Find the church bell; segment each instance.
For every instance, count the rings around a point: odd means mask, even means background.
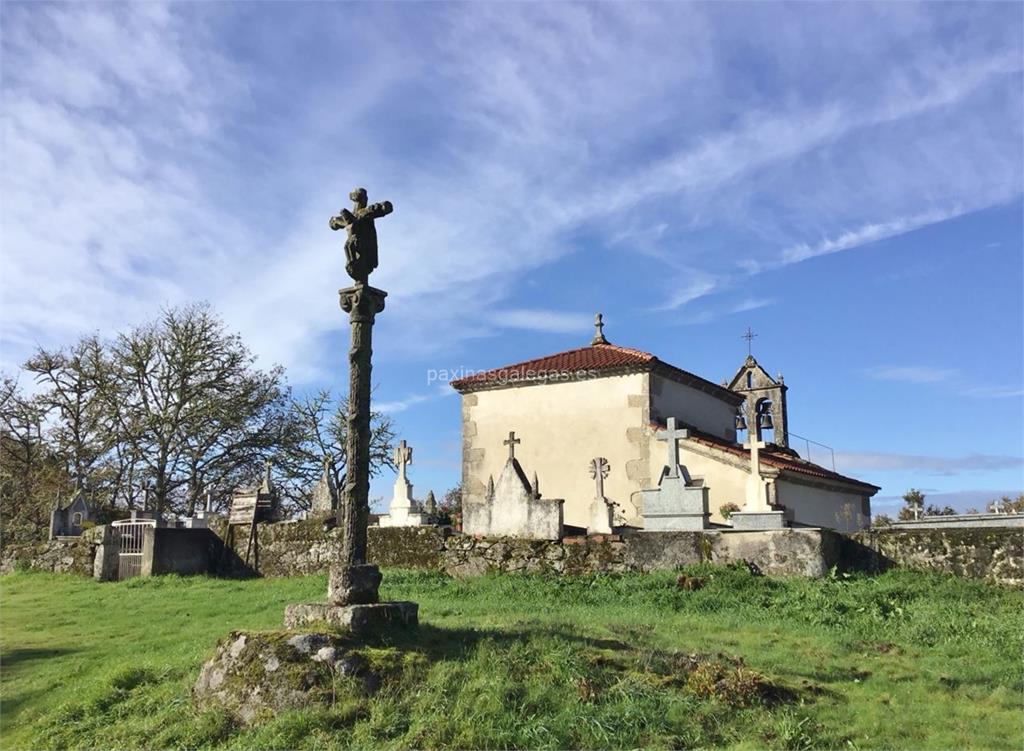
[[[745,418],[742,412],[738,412],[735,417],[735,429],[738,431],[747,431],[747,426]]]
[[[760,415],[758,423],[760,430],[770,430],[774,429],[772,417],[770,413],[765,413]]]

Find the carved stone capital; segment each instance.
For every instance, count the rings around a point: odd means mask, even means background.
[[[363,322],[374,323],[376,313],[384,311],[387,292],[362,283],[358,283],[353,286],[339,290],[340,306],[345,312],[350,314],[350,319],[354,322]]]

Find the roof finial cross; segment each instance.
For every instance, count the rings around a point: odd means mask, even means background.
[[[507,445],[509,448],[509,462],[515,459],[514,455],[515,445],[521,444],[521,440],[515,437],[514,431],[510,431],[508,439],[503,441],[503,445]]]
[[[752,340],[758,336],[758,335],[753,332],[749,326],[748,327],[747,331],[743,334],[741,338],[746,339],[748,344],[748,356],[752,355]]]
[[[591,345],[608,344],[608,342],[603,333],[603,329],[604,325],[603,320],[603,316],[599,311],[595,316],[595,333]]]

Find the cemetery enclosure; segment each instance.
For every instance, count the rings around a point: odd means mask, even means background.
[[[950,577],[902,571],[871,577],[780,580],[753,576],[743,569],[688,568],[705,585],[695,592],[678,589],[672,573],[554,578],[515,575],[455,580],[434,574],[387,571],[381,595],[421,603],[421,636],[411,647],[421,655],[388,691],[374,697],[348,698],[329,712],[291,712],[247,731],[230,726],[217,713],[192,710],[188,696],[200,665],[227,628],[278,629],[284,604],[323,596],[323,576],[240,581],[166,577],[102,584],[80,577],[22,573],[0,578],[4,607],[0,615],[4,669],[0,682],[5,748],[104,747],[150,748],[224,746],[252,748],[419,747],[568,747],[705,746],[909,748],[1020,748],[1024,740],[1020,723],[1024,594]],[[676,656],[719,654],[744,659],[744,668],[800,694],[797,702],[738,704],[666,673]],[[124,634],[146,649],[124,649]],[[387,661],[390,647],[380,644],[380,658]]]
[[[552,542],[503,539],[483,540],[450,534],[438,527],[370,528],[369,542],[370,558],[382,566],[445,572],[458,576],[479,574],[489,570],[586,574],[600,572],[670,570],[678,566],[702,562],[725,563],[746,559],[768,574],[822,576],[838,563],[840,569],[882,570],[893,565],[936,571],[1015,586],[1024,585],[1024,538],[1017,529],[875,530],[844,536],[828,532],[797,530],[762,533],[646,533],[625,541],[609,535]],[[271,577],[321,574],[339,546],[338,532],[313,521],[258,525],[259,574]],[[157,561],[149,573],[201,573],[208,570],[225,575],[248,573],[243,564],[247,535],[236,535],[234,556],[222,548],[226,533],[224,523],[214,523],[211,530],[160,530]],[[10,572],[19,568],[93,575],[96,550],[103,554],[104,527],[96,527],[78,538],[5,548],[0,572]]]

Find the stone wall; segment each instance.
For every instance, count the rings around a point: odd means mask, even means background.
[[[828,531],[795,529],[752,533],[722,532],[661,532],[569,538],[562,542],[455,535],[446,528],[431,527],[383,528],[371,527],[368,531],[368,558],[382,567],[440,570],[455,576],[471,576],[491,571],[583,574],[587,573],[667,570],[703,561],[726,563],[745,560],[766,574],[781,575],[823,576],[838,559],[838,536]],[[258,574],[265,576],[302,575],[327,572],[330,561],[340,548],[338,530],[325,530],[321,522],[305,521],[292,524],[258,525]],[[232,547],[237,565],[243,562],[248,535],[238,529]],[[219,535],[225,535],[223,524],[214,526]],[[224,573],[242,573],[242,567]]]
[[[824,576],[836,563],[848,569],[879,571],[895,566],[937,571],[1014,586],[1024,586],[1024,533],[1018,529],[875,530],[843,536],[825,530],[793,529],[762,532],[661,532],[569,538],[561,542],[503,538],[485,539],[453,534],[446,528],[414,527],[406,528],[370,528],[368,538],[370,560],[384,567],[443,571],[455,576],[472,576],[490,571],[583,574],[587,573],[666,570],[703,561],[724,564],[744,560],[766,575]],[[271,577],[324,574],[340,549],[339,532],[315,521],[292,523],[258,524],[258,574]],[[80,537],[5,548],[0,559],[0,573],[28,569],[93,575],[93,561],[105,527],[96,527]],[[248,528],[236,528],[233,544],[226,547],[211,537],[208,549],[213,572],[225,575],[253,574],[252,566],[244,566]],[[210,527],[220,540],[227,539],[225,523],[215,520]],[[194,531],[168,530],[169,534]]]
[[[955,574],[959,576],[1014,586],[1024,586],[1024,531],[1011,528],[977,528],[973,529],[879,529],[851,534],[843,539],[842,559],[847,567],[860,570],[879,571],[895,566]]]
[[[249,567],[245,565],[249,528],[236,527],[232,536],[223,520],[215,520],[210,527],[221,539],[227,541],[230,558],[217,565],[220,572],[228,574],[253,573],[254,566],[262,576],[290,576],[326,573],[331,560],[340,555],[340,532],[337,528],[326,529],[321,521],[309,520],[299,522],[257,525],[257,547],[248,555]],[[425,527],[371,527],[368,531],[368,558],[383,567],[437,570],[441,568],[445,540],[449,532],[447,528]]]
[[[85,530],[79,537],[67,537],[27,544],[9,545],[4,548],[0,560],[0,573],[8,573],[18,570],[34,570],[61,573],[72,573],[91,576],[93,572],[93,561],[96,547],[102,538],[105,527],[100,526]]]

